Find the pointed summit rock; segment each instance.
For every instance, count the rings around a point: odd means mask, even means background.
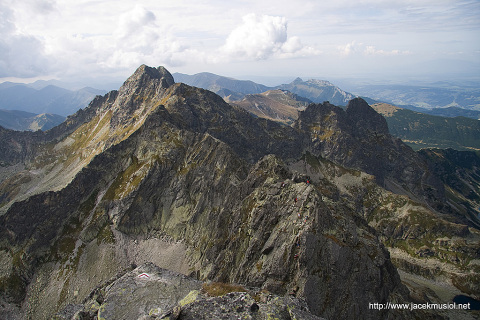
[[[84,109],[77,112],[60,125],[44,133],[37,133],[16,135],[15,139],[7,147],[0,157],[0,163],[12,164],[20,162],[29,163],[30,168],[38,169],[34,175],[28,170],[21,171],[24,176],[31,177],[28,184],[28,194],[24,192],[16,193],[4,198],[0,211],[7,210],[11,203],[28,198],[30,196],[51,190],[60,190],[70,183],[77,173],[87,166],[94,157],[110,147],[126,139],[139,128],[152,113],[164,103],[165,93],[174,83],[172,75],[163,67],[154,68],[142,65],[125,82],[118,91],[114,90],[103,96],[98,96]],[[46,152],[40,144],[52,142],[56,143],[52,152]],[[15,133],[3,129],[0,133],[0,138],[10,140],[9,136]],[[51,166],[54,174],[49,174],[49,169],[45,169],[47,164]],[[42,153],[39,158],[37,152]],[[11,180],[9,184],[15,183]]]
[[[120,103],[125,103],[125,99],[121,97],[129,97],[133,95],[141,96],[145,97],[152,94],[157,95],[175,83],[173,77],[164,67],[153,68],[142,64],[124,83],[119,90],[120,97]]]
[[[133,83],[137,85],[142,85],[151,80],[157,79],[161,81],[162,87],[167,88],[175,83],[173,77],[167,69],[162,66],[155,68],[147,66],[143,64],[125,81],[124,86],[128,84]]]
[[[371,107],[370,107],[366,101],[361,98],[354,98],[347,103],[346,113],[350,119],[361,132],[367,130],[381,134],[388,134],[389,132],[387,123],[384,117],[378,113]]]
[[[138,128],[148,115],[160,105],[166,90],[175,83],[171,74],[163,67],[152,68],[142,64],[124,83],[120,88],[118,92],[118,96],[113,105],[107,104],[104,106],[106,111],[111,110],[112,114],[110,124],[110,128],[131,127]]]
[[[293,80],[291,84],[296,84],[301,83],[304,81],[299,77],[297,77],[294,81]]]

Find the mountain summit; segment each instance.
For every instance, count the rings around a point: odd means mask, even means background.
[[[446,203],[444,185],[424,159],[387,132],[384,119],[361,99],[352,100],[346,110],[328,103],[310,104],[291,127],[268,120],[256,118],[210,91],[174,82],[168,70],[141,65],[120,89],[92,100],[89,106],[67,119],[65,123],[44,133],[0,131],[2,142],[0,188],[0,255],[2,263],[0,270],[0,316],[39,319],[75,312],[93,317],[117,314],[154,315],[159,319],[176,313],[176,319],[189,319],[184,315],[220,302],[230,303],[238,297],[248,300],[227,312],[241,314],[271,307],[281,314],[302,314],[304,318],[357,319],[436,317],[435,311],[375,310],[368,303],[432,301],[403,284],[393,261],[409,275],[420,266],[430,273],[445,259],[451,261],[441,276],[453,278],[458,289],[478,293],[474,279],[479,273],[466,262],[478,259],[477,245],[480,237],[470,207],[460,211],[455,200]],[[188,288],[169,289],[172,296],[160,304],[158,290],[167,279],[188,283]],[[137,303],[132,305],[121,298],[124,292],[135,293]],[[249,291],[247,296],[227,292],[231,287]],[[281,297],[293,311],[275,303],[275,297]],[[205,296],[213,286],[220,297]]]
[[[153,68],[145,65],[141,65],[134,73],[134,74],[127,79],[120,90],[126,93],[132,89],[138,89],[147,90],[151,89],[152,85],[159,82],[159,87],[163,88],[167,88],[175,83],[172,75],[165,68],[161,66],[157,68]]]
[[[366,101],[360,98],[354,98],[348,102],[346,109],[346,113],[353,122],[356,127],[362,130],[366,130],[380,134],[386,135],[389,134],[389,131],[387,123],[384,117],[382,116],[369,106]]]

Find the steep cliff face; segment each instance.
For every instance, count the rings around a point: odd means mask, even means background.
[[[180,130],[161,120],[159,111],[158,117],[152,117],[143,128],[123,142],[98,156],[61,192],[40,194],[24,202],[15,203],[3,218],[2,234],[13,252],[10,259],[22,261],[12,269],[7,281],[25,286],[31,280],[36,284],[27,291],[26,314],[45,314],[74,298],[73,291],[87,292],[95,283],[87,284],[87,278],[103,280],[138,260],[119,253],[101,255],[97,252],[117,245],[118,238],[125,237],[132,239],[122,250],[132,245],[133,239],[154,239],[160,235],[183,243],[186,269],[200,278],[257,286],[278,294],[291,294],[305,298],[313,313],[333,317],[376,317],[378,310],[368,310],[368,300],[384,301],[407,296],[384,248],[376,241],[374,232],[348,215],[333,213],[323,204],[320,194],[313,185],[289,179],[294,175],[276,156],[267,156],[251,168],[226,145],[208,134],[197,134]],[[57,292],[47,299],[38,293],[46,291]],[[24,298],[20,291],[17,302]],[[108,258],[111,268],[105,267]],[[344,295],[346,287],[350,294]],[[123,236],[114,236],[119,231]],[[91,263],[98,267],[86,266]]]
[[[404,146],[389,136],[384,121],[361,100],[354,100],[345,111],[328,104],[310,106],[301,116],[294,129],[263,119],[257,119],[240,109],[229,105],[212,92],[175,83],[167,70],[142,66],[124,84],[120,90],[98,98],[85,110],[84,123],[72,121],[69,128],[73,133],[45,142],[25,164],[28,170],[4,180],[1,187],[5,213],[0,218],[0,254],[4,262],[0,270],[0,288],[3,300],[19,307],[18,311],[27,317],[43,319],[73,303],[80,303],[93,289],[133,265],[150,261],[161,267],[191,275],[199,279],[253,286],[280,295],[288,294],[305,300],[313,314],[333,319],[409,318],[412,314],[369,308],[369,302],[409,301],[409,296],[374,227],[385,231],[381,236],[390,239],[400,236],[375,209],[387,195],[399,199],[375,183],[389,181],[417,196],[425,195],[423,163],[402,153]],[[348,166],[361,169],[375,176],[341,166],[323,157]],[[382,164],[382,160],[397,164]]]
[[[327,102],[312,106],[301,113],[295,127],[310,133],[310,149],[314,154],[322,156],[348,167],[356,168],[374,175],[379,184],[397,193],[404,193],[418,200],[440,209],[444,200],[444,188],[440,180],[430,172],[427,165],[417,154],[398,139],[391,136],[388,132],[388,127],[384,118],[373,110],[361,97],[349,101],[346,111]]]
[[[463,213],[466,221],[475,226],[480,228],[480,158],[477,153],[465,151],[459,151],[452,149],[424,149],[418,152],[424,158],[428,161],[431,171],[435,173],[448,187],[446,191],[448,199],[454,204],[456,210]]]

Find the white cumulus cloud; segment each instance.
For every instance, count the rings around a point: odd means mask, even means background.
[[[156,15],[151,11],[139,5],[119,16],[118,24],[110,40],[110,48],[105,48],[107,53],[105,59],[99,62],[103,67],[112,69],[119,68],[131,68],[144,63],[154,65],[163,64],[169,66],[180,66],[191,60],[191,57],[195,55],[195,52],[170,33],[167,27],[157,23]]]
[[[221,52],[231,58],[245,60],[263,60],[272,57],[277,57],[281,58],[319,54],[318,50],[303,45],[298,37],[288,37],[287,30],[287,20],[283,17],[263,15],[259,16],[253,13],[244,16],[242,24],[233,30],[227,38],[225,43],[220,49]]]
[[[42,42],[37,37],[27,34],[21,33],[15,25],[14,22],[13,12],[6,6],[0,4],[0,77],[33,77],[39,74],[47,73],[49,68],[50,57],[45,53],[45,49]]]
[[[120,38],[126,38],[137,35],[138,33],[142,34],[146,28],[151,27],[155,30],[156,24],[155,26],[156,17],[154,13],[148,10],[141,6],[136,5],[132,10],[121,15],[119,19],[118,26],[115,32],[116,36]]]
[[[358,48],[364,45],[361,43],[356,43],[356,41],[353,41],[345,45],[339,46],[338,45],[338,50],[340,54],[340,55],[345,56],[353,55],[353,54],[357,53],[359,49]]]

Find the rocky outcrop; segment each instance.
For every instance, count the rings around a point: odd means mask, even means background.
[[[243,286],[220,283],[204,283],[177,273],[157,267],[151,263],[147,263],[108,282],[92,291],[82,304],[70,304],[52,318],[59,320],[64,319],[144,319],[187,320],[239,318],[246,319],[284,319],[321,320],[321,318],[310,313],[306,304],[303,300],[291,297],[280,297],[258,288],[247,288]]]
[[[388,126],[385,118],[378,113],[366,103],[366,101],[360,98],[356,98],[348,101],[347,107],[345,111],[348,117],[354,125],[359,135],[380,134],[386,135],[389,134]]]
[[[0,146],[0,166],[4,168],[22,162],[26,159],[31,158],[32,155],[36,154],[36,146],[39,142],[43,142],[43,132],[40,131],[36,132],[20,132],[0,127],[0,138],[2,142]]]
[[[406,194],[437,209],[441,209],[444,202],[444,187],[440,180],[430,172],[427,165],[412,149],[408,147],[399,139],[393,137],[388,133],[388,129],[385,119],[377,113],[361,98],[357,98],[349,102],[346,111],[327,102],[312,106],[301,112],[295,127],[310,133],[308,144],[312,153],[334,161],[344,166],[359,169],[375,176],[379,184],[394,192]]]

